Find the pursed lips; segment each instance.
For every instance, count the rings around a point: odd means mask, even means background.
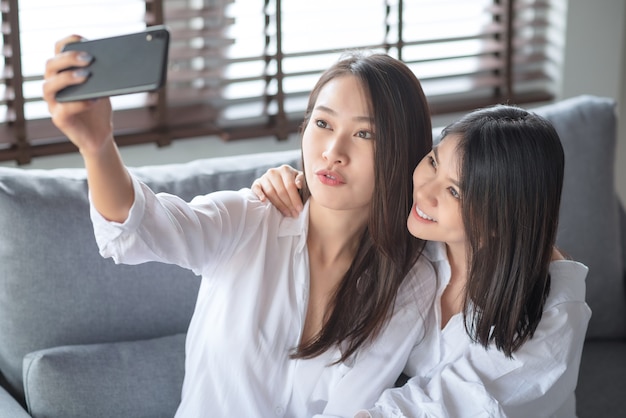
[[[336,185],[345,183],[344,179],[339,173],[324,169],[323,170],[319,170],[314,173],[320,178],[320,180],[325,184],[331,184]]]

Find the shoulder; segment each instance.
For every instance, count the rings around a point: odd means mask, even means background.
[[[272,206],[269,202],[261,202],[255,194],[249,189],[241,189],[237,191],[229,190],[216,191],[205,195],[200,195],[193,198],[189,203],[190,206],[201,210],[212,207],[214,210],[238,216],[249,214],[259,216],[266,216],[273,212],[281,213],[280,212],[271,210]]]
[[[239,190],[222,190],[194,197],[191,201],[191,203],[212,201],[215,202],[220,202],[236,204],[245,204],[245,203],[253,205],[266,206],[268,203],[261,202],[255,194],[249,188],[244,188]]]
[[[588,270],[587,266],[579,262],[566,260],[551,261],[549,272],[551,276],[550,291],[545,304],[542,317],[534,336],[528,343],[540,338],[551,338],[574,349],[582,344],[591,314],[591,310],[585,301],[585,280]]]
[[[579,281],[584,281],[587,275],[588,271],[588,267],[584,264],[580,262],[572,260],[564,260],[555,260],[550,263],[549,268],[550,274],[555,277],[565,277],[572,278]]]
[[[434,302],[437,286],[437,276],[435,268],[430,259],[423,253],[408,273],[399,290],[397,301],[397,306],[412,306],[423,310]]]
[[[585,292],[586,288],[585,281],[588,271],[588,267],[580,262],[569,260],[558,260],[550,262],[549,271],[551,277],[550,292],[545,308],[567,302],[585,302]]]

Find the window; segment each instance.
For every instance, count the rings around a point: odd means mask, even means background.
[[[522,104],[552,99],[559,62],[563,0],[319,0],[308,2],[296,0],[72,0],[0,0],[2,31],[0,65],[0,160],[14,160],[24,165],[37,156],[72,152],[76,149],[52,124],[41,96],[42,74],[46,59],[52,56],[54,41],[74,32],[91,39],[143,30],[147,26],[166,23],[171,33],[167,87],[159,92],[113,97],[116,138],[120,145],[155,142],[163,146],[177,139],[216,135],[228,140],[269,136],[283,139],[298,129],[309,92],[320,73],[339,57],[342,50],[364,48],[385,52],[406,62],[422,81],[434,114],[462,111],[498,102]]]

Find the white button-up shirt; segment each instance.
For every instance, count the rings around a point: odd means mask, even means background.
[[[585,280],[588,269],[583,264],[572,261],[555,261],[550,264],[551,286],[542,317],[533,337],[509,358],[492,346],[486,350],[482,345],[472,342],[465,329],[462,314],[453,315],[442,331],[440,298],[450,279],[450,269],[444,245],[440,243],[428,243],[425,254],[433,263],[438,273],[440,284],[432,322],[427,328],[427,337],[413,350],[405,372],[413,377],[404,387],[387,390],[369,413],[361,412],[358,417],[508,417],[533,418],[548,417],[571,418],[576,416],[574,395],[584,339],[591,312],[585,301]]]
[[[322,414],[329,416],[353,416],[360,408],[372,406],[385,388],[391,387],[405,365],[412,348],[424,335],[424,319],[432,308],[436,290],[436,278],[432,266],[425,260],[419,261],[410,273],[399,292],[393,316],[379,336],[345,363],[331,365],[341,356],[337,348],[312,359],[292,359],[288,356],[300,341],[307,310],[309,286],[309,271],[306,238],[308,223],[308,204],[298,219],[284,217],[268,203],[262,203],[247,188],[237,192],[225,191],[197,197],[189,204],[174,196],[163,194],[156,195],[134,178],[135,200],[127,220],[122,224],[106,221],[92,208],[92,216],[97,242],[103,257],[111,257],[118,263],[135,264],[150,261],[158,261],[183,266],[202,276],[197,302],[187,335],[184,386],[176,417],[310,417]]]

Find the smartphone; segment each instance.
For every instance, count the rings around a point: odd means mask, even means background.
[[[65,45],[64,51],[75,50],[88,52],[94,59],[86,68],[90,71],[90,75],[84,83],[67,87],[56,93],[56,100],[60,102],[87,100],[96,98],[159,90],[166,82],[169,42],[169,31],[162,25],[149,27],[142,32],[123,35],[106,38],[76,42]]]

